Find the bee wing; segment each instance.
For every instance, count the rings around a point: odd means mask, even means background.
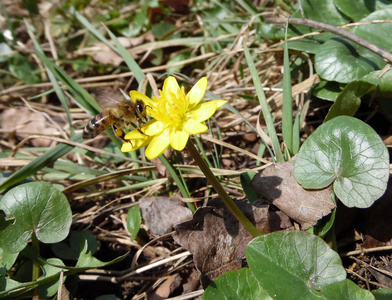
[[[114,107],[119,103],[124,100],[124,96],[120,91],[106,90],[98,90],[96,93],[96,100],[101,107],[104,108],[109,108]]]

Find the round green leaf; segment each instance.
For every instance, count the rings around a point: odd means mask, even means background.
[[[383,288],[379,288],[381,289],[373,290],[372,293],[376,298],[378,300],[388,300],[392,299],[392,291],[391,289]]]
[[[334,4],[347,16],[351,18],[352,20],[357,21],[367,16],[372,12],[376,10],[381,9],[390,4],[387,0],[365,0],[361,1],[343,0],[333,0]]]
[[[248,268],[244,268],[242,269],[228,272],[220,276],[215,280],[206,289],[202,298],[204,300],[211,300],[224,299],[229,300],[246,299],[250,299],[267,300],[272,299],[266,292],[259,283]]]
[[[141,215],[140,208],[137,204],[129,209],[127,216],[127,228],[131,235],[131,240],[134,240],[136,236],[139,231],[141,224]]]
[[[369,125],[355,118],[346,116],[339,116],[321,125],[303,144],[296,159],[294,171],[295,179],[306,189],[321,189],[334,182],[333,187],[335,194],[346,206],[363,208],[368,207],[376,200],[382,196],[386,188],[389,176],[389,158],[387,149],[378,135]]]
[[[375,70],[382,69],[386,63],[383,58],[365,48],[345,39],[336,37],[331,39],[323,44],[318,50],[315,57],[315,68],[317,72],[323,79],[343,83],[347,83],[358,79]]]
[[[341,14],[333,2],[334,1],[318,0],[309,0],[305,1],[302,1],[302,8],[300,9],[297,8],[295,13],[291,16],[294,18],[302,18],[302,11],[306,18],[320,22],[336,26],[344,25],[348,22],[347,18]],[[289,26],[289,34],[293,34],[298,35],[316,31],[318,30],[307,26],[298,26]]]
[[[11,253],[19,252],[24,249],[34,232],[39,241],[46,243],[56,243],[62,241],[68,234],[72,220],[72,215],[70,207],[66,197],[57,189],[50,184],[45,182],[33,182],[18,186],[10,190],[2,199],[0,203],[0,209],[5,213],[6,217],[0,219],[0,244],[3,249]]]
[[[322,294],[326,299],[334,299],[355,300],[359,300],[357,299],[366,300],[373,300],[375,299],[371,292],[367,290],[362,289],[350,280],[346,279],[345,281],[337,282],[333,284],[327,286],[323,289]]]
[[[270,295],[275,299],[317,299],[320,291],[326,286],[335,282],[342,281],[346,278],[346,272],[342,265],[339,255],[335,252],[320,238],[306,232],[294,231],[296,232],[276,232],[258,237],[251,241],[247,247],[246,252],[246,256],[250,269],[256,278],[267,292]]]
[[[389,34],[392,30],[392,23],[389,22],[381,23],[382,22],[374,24],[364,24],[357,26],[353,28],[353,33],[382,48],[390,51],[392,48],[392,41]],[[392,6],[390,3],[387,8],[380,10],[374,12],[359,21],[364,23],[376,20],[388,20],[388,21],[392,19]]]
[[[336,82],[332,81],[326,81],[322,80],[322,81],[316,84],[312,87],[312,92],[315,96],[324,100],[335,101],[340,93],[341,91],[340,84]]]

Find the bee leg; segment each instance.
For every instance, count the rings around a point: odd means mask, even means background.
[[[123,142],[127,142],[131,143],[132,147],[133,147],[133,146],[130,140],[125,140],[125,132],[120,129],[119,129],[113,124],[112,126],[113,130],[115,133],[116,137],[120,138]]]
[[[138,126],[134,123],[132,122],[128,123],[130,124],[142,134],[146,136],[148,136],[148,135],[141,131],[140,126]]]

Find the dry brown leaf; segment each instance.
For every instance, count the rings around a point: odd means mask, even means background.
[[[255,175],[250,185],[253,189],[268,201],[276,206],[289,217],[301,224],[303,229],[307,229],[316,224],[318,220],[329,214],[335,206],[331,199],[331,186],[321,190],[309,190],[303,189],[301,185],[297,183],[293,174],[295,157],[288,162],[279,163],[270,166]]]
[[[58,132],[56,129],[48,125],[48,123],[46,119],[41,113],[33,111],[23,107],[19,108],[9,108],[3,111],[1,115],[1,128],[10,131],[16,131],[16,136],[22,139],[26,138],[31,135],[54,135]],[[31,140],[31,144],[36,147],[48,147],[52,142],[51,140],[38,138]]]
[[[197,210],[192,220],[175,226],[176,232],[174,236],[174,240],[193,254],[195,266],[201,273],[201,278],[204,286],[220,275],[230,270],[238,269],[242,267],[246,246],[253,238],[249,232],[240,224],[226,207],[220,199],[213,199],[208,202],[208,206]],[[285,216],[280,212],[269,212],[269,205],[253,204],[253,205],[246,201],[236,201],[237,205],[244,214],[263,233],[268,233],[282,229],[284,225],[289,221],[287,216]]]
[[[147,295],[147,299],[150,300],[156,300],[167,299],[176,288],[180,286],[181,282],[181,279],[178,273],[174,275],[170,276],[152,293]]]
[[[141,198],[139,201],[139,205],[141,209],[144,222],[153,233],[158,235],[162,235],[170,232],[175,224],[183,222],[192,218],[192,214],[189,208],[185,207],[183,202],[175,197],[150,197],[146,198]]]

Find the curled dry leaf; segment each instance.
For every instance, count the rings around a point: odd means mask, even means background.
[[[162,235],[170,232],[175,224],[183,222],[192,218],[192,214],[189,208],[185,207],[183,202],[175,197],[148,197],[140,199],[139,204],[144,222],[153,233],[158,235]]]
[[[300,224],[304,230],[305,230],[316,224],[318,220],[329,214],[335,206],[331,199],[331,186],[321,190],[306,190],[296,181],[293,174],[295,158],[287,162],[279,163],[272,165],[255,175],[250,185],[253,189],[268,201],[276,206],[288,216]]]
[[[174,240],[193,254],[195,266],[201,272],[203,285],[205,286],[220,275],[230,270],[235,270],[241,268],[245,257],[245,249],[247,245],[253,238],[249,232],[240,224],[226,207],[220,199],[213,199],[208,202],[208,206],[197,210],[192,220],[175,226],[175,231]],[[289,218],[280,212],[269,212],[269,205],[263,205],[255,203],[251,204],[246,201],[236,201],[237,205],[244,214],[263,233],[268,233],[286,228],[292,225]]]

